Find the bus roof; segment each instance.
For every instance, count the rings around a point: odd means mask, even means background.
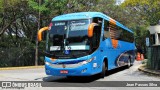
[[[77,13],[71,13],[57,16],[52,19],[52,21],[60,21],[64,20],[62,21],[67,20],[82,19],[87,19],[95,17],[99,17],[103,18],[108,21],[111,20],[109,19],[115,20],[113,19],[110,17],[100,12],[79,12]],[[128,31],[133,33],[132,30],[129,29],[117,21],[115,19],[116,25]]]

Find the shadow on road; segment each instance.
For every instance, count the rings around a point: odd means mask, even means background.
[[[80,77],[82,76],[77,77],[79,76],[69,77],[55,76],[48,76],[43,78],[43,81],[46,82],[50,82],[65,83],[88,83],[93,82],[99,79],[100,79],[99,74],[91,76]],[[127,67],[122,67],[118,68],[108,71],[106,76],[104,77],[106,77],[113,74],[123,70],[127,69]]]

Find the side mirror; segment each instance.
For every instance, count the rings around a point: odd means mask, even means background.
[[[95,26],[99,26],[98,25],[97,23],[91,23],[88,28],[88,37],[92,37],[93,35],[93,31]]]
[[[43,32],[49,29],[49,27],[45,27],[41,28],[38,32],[38,41],[42,41],[42,32]]]

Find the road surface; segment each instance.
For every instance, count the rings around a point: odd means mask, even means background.
[[[138,67],[141,65],[141,61],[135,61],[134,65],[131,67],[129,69],[125,67],[109,71],[105,78],[99,78],[98,75],[95,75],[91,77],[73,77],[69,78],[63,77],[47,76],[45,73],[44,68],[27,69],[13,70],[1,70],[0,73],[0,81],[36,81],[51,82],[49,83],[54,85],[52,86],[56,86],[57,84],[57,87],[53,87],[59,90],[60,88],[60,90],[64,89],[64,88],[68,90],[77,89],[83,89],[87,90],[96,89],[102,90],[105,89],[120,90],[118,89],[131,90],[129,89],[133,90],[137,89],[139,90],[143,90],[143,89],[147,90],[151,89],[156,90],[160,90],[160,87],[123,87],[98,87],[98,85],[98,84],[102,84],[100,86],[105,83],[102,82],[105,81],[103,82],[108,81],[160,81],[160,76],[155,76],[144,73],[140,71],[138,71]],[[36,89],[42,90],[45,88],[45,89],[54,88],[52,87],[47,87],[39,88],[37,87]],[[36,88],[24,88],[27,89],[34,89]],[[101,83],[97,83],[97,82],[101,82]],[[97,87],[93,87],[96,86],[97,86]]]

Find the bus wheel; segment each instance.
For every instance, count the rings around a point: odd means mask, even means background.
[[[131,59],[129,57],[127,65],[129,69],[130,66],[131,68]]]
[[[106,67],[105,62],[103,62],[102,71],[100,74],[100,77],[103,78],[105,77],[106,73]]]

